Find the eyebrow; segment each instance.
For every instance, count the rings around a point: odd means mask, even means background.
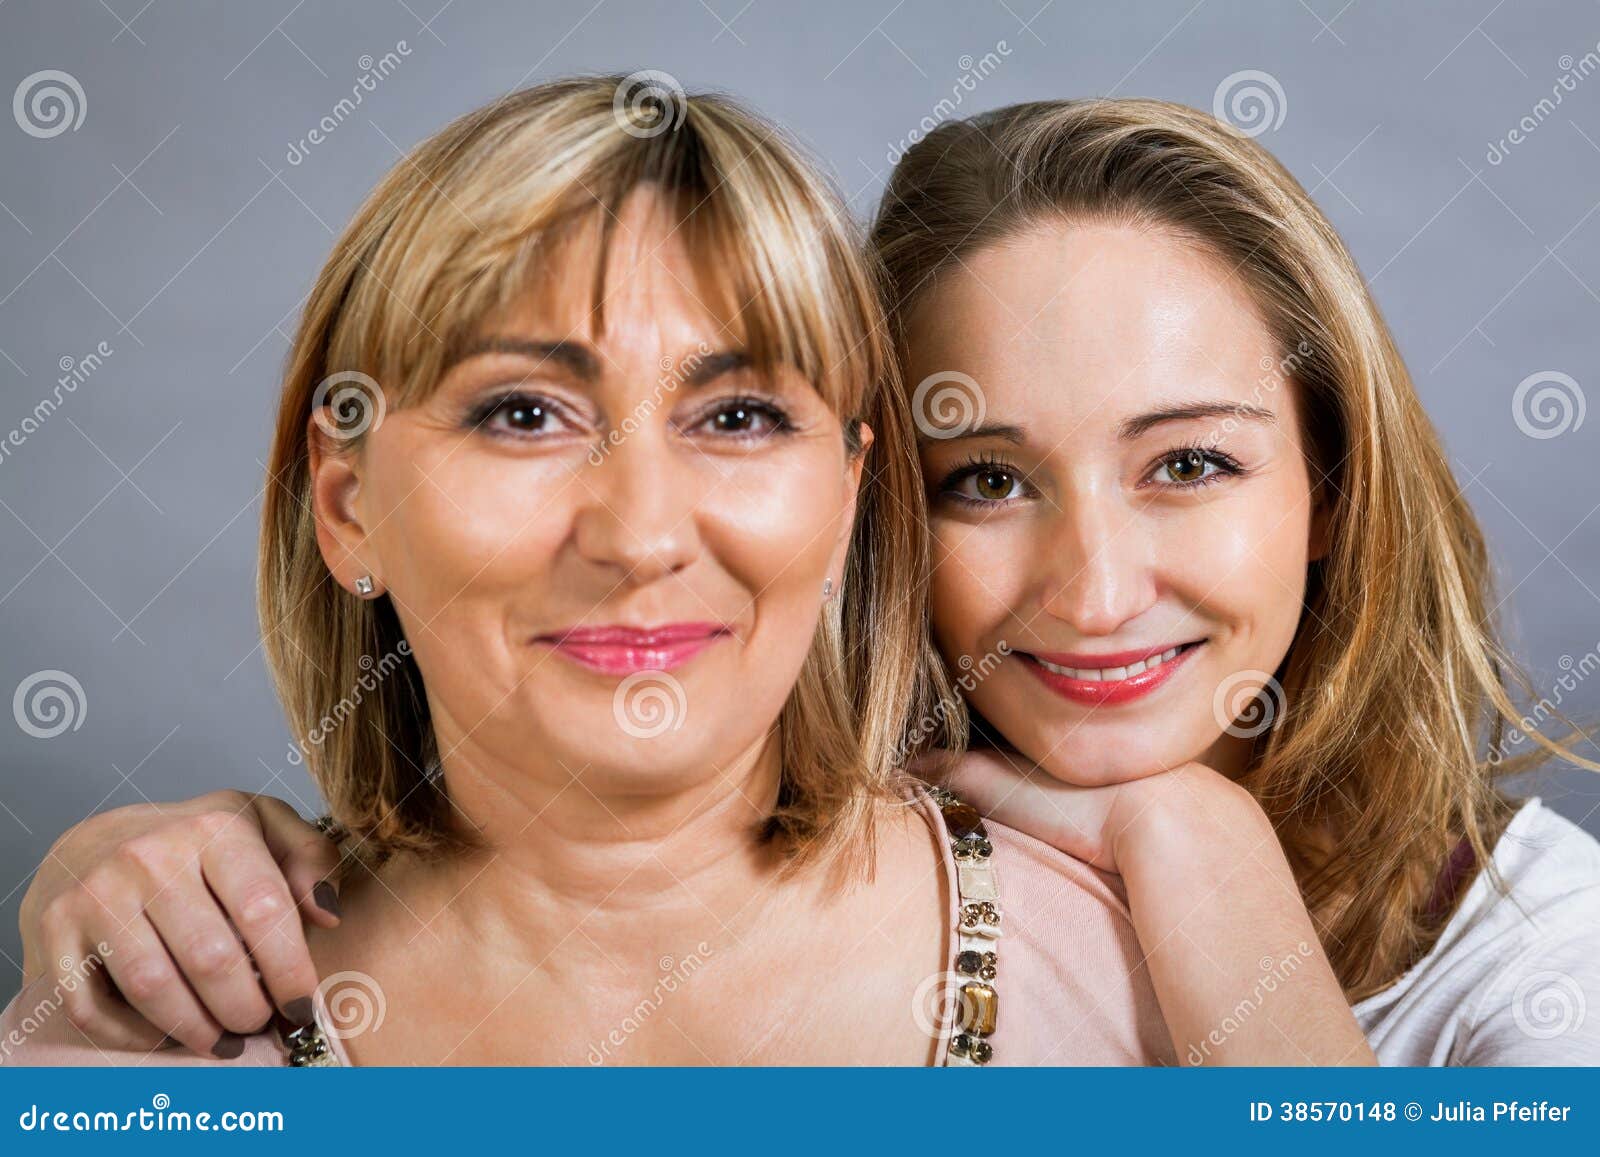
[[[553,361],[583,381],[592,382],[601,376],[600,359],[586,344],[568,341],[539,341],[495,335],[475,338],[463,346],[448,362],[447,366],[478,356],[497,353],[524,356],[540,362]],[[751,366],[752,358],[747,350],[719,350],[705,356],[696,351],[671,363],[662,371],[663,376],[674,375],[674,366],[693,365],[692,370],[680,380],[682,384],[692,387],[704,385],[721,376]]]
[[[1162,407],[1126,420],[1119,427],[1119,439],[1128,440],[1137,438],[1155,427],[1165,423],[1228,417],[1276,424],[1277,418],[1273,412],[1247,403],[1227,402],[1191,402]]]
[[[553,361],[581,379],[593,380],[599,376],[599,360],[585,344],[563,341],[538,341],[495,335],[474,338],[465,344],[448,359],[446,367],[486,354],[508,354],[524,356],[542,362]]]
[[[926,434],[920,434],[918,441],[926,444],[992,438],[1002,440],[1019,446],[1026,442],[1026,433],[1022,426],[1005,423],[986,423],[962,431],[954,437],[944,438]]]

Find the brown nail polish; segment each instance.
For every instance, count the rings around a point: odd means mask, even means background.
[[[325,881],[321,881],[313,888],[313,900],[318,906],[336,917],[342,916],[337,894],[332,885]]]
[[[284,1015],[297,1027],[311,1023],[313,1019],[313,1002],[309,996],[289,1000],[283,1007]]]
[[[217,1057],[223,1059],[237,1059],[244,1052],[244,1038],[238,1034],[226,1030],[212,1047],[211,1051]]]

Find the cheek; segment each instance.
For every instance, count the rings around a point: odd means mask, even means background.
[[[1288,647],[1300,619],[1308,560],[1310,501],[1306,489],[1289,479],[1258,478],[1240,488],[1237,498],[1215,503],[1176,522],[1161,538],[1160,555],[1171,561],[1164,567],[1168,587],[1206,620],[1229,628],[1246,641],[1253,654],[1250,665],[1275,667]]]
[[[385,565],[387,583],[413,615],[430,622],[437,617],[462,616],[480,597],[520,587],[545,572],[570,522],[572,504],[583,491],[567,463],[495,457],[459,446],[451,453],[418,446],[415,452],[384,456],[371,479],[373,501],[367,512],[376,525],[374,536]]]
[[[1009,524],[996,521],[980,525],[936,518],[932,521],[933,569],[930,586],[930,610],[933,633],[940,651],[952,662],[964,654],[976,657],[995,641],[987,637],[999,626],[1006,622],[1022,599],[1027,581],[1024,560],[1032,556],[1025,543],[1020,520]]]
[[[818,594],[843,520],[844,465],[809,449],[740,463],[706,478],[704,496],[695,510],[708,546],[728,571],[743,578],[752,590],[808,585],[814,576]]]

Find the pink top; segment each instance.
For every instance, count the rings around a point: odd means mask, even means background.
[[[1175,1063],[1175,1056],[1143,960],[1118,877],[1097,870],[1021,832],[986,821],[1004,934],[993,942],[998,960],[993,986],[1000,996],[996,1028],[987,1038],[996,1066],[1119,1066]],[[288,1052],[273,1029],[246,1037],[241,1057],[228,1061],[196,1055],[180,1047],[149,1052],[100,1049],[69,1023],[59,998],[42,977],[24,988],[0,1014],[0,1065],[63,1066],[186,1066],[281,1067],[288,1063]],[[913,802],[940,840],[949,917],[946,959],[954,963],[962,901],[949,829],[940,808],[926,792],[918,791]],[[316,999],[316,1017],[338,1064],[350,1063],[319,995]],[[951,1034],[945,1033],[935,1064],[948,1063]]]

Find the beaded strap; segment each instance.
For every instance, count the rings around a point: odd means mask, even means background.
[[[340,1067],[341,1062],[333,1052],[320,1025],[313,1019],[310,1023],[290,1029],[279,1023],[278,1033],[280,1040],[288,1051],[287,1065],[291,1067]]]
[[[950,836],[952,853],[957,869],[958,911],[956,955],[953,968],[960,980],[957,992],[957,1014],[945,1061],[951,1067],[983,1066],[991,1062],[995,1053],[989,1039],[997,1025],[998,995],[994,983],[997,973],[997,950],[1001,929],[999,895],[992,857],[993,849],[978,810],[941,787],[930,787],[930,793],[941,812]]]

